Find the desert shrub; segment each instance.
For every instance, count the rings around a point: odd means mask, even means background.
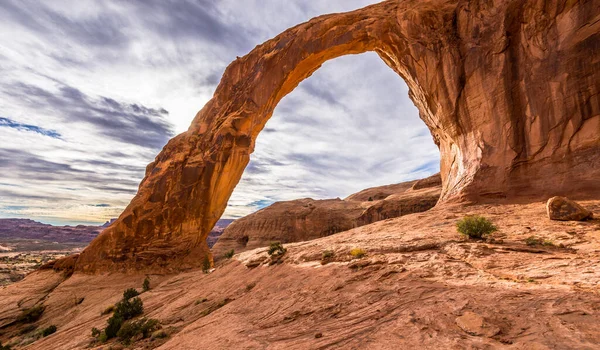
[[[322,254],[322,259],[324,260],[333,258],[335,254],[334,251],[330,250],[324,250]]]
[[[373,199],[374,198],[370,197],[369,196],[368,201],[373,201]]]
[[[525,241],[526,245],[531,246],[543,245],[544,246],[550,246],[554,247],[555,245],[552,241],[546,240],[541,239],[534,236],[531,236],[525,239]]]
[[[101,315],[104,315],[109,314],[113,312],[115,307],[114,305],[111,305],[107,307],[107,308],[102,311]]]
[[[142,288],[143,286],[143,291],[145,292],[149,290],[150,290],[150,280],[148,276],[146,276],[143,282]]]
[[[24,310],[20,316],[17,319],[18,322],[27,323],[32,323],[38,320],[42,315],[45,309],[45,307],[41,305],[37,305],[29,309]]]
[[[195,303],[195,305],[198,305],[207,301],[209,300],[206,298],[200,298],[202,299],[197,299]]]
[[[57,327],[54,325],[50,325],[42,330],[42,336],[45,337],[46,337],[56,332],[57,331]]]
[[[0,350],[11,350],[11,347],[8,345],[2,345],[1,341],[0,344]]]
[[[230,259],[235,255],[235,253],[234,249],[231,249],[231,250],[225,253],[224,256],[225,258]]]
[[[128,288],[130,289],[125,290],[123,294],[123,300],[128,300],[137,296],[140,294],[137,290],[133,288]]]
[[[211,264],[210,260],[208,256],[205,256],[203,262],[202,266],[202,270],[204,273],[208,273],[212,267]]]
[[[112,317],[107,320],[107,326],[104,331],[107,340],[116,337],[118,332],[125,321],[126,321],[142,314],[143,314],[143,302],[139,297],[135,297],[130,299],[125,299],[125,292],[124,295],[124,299],[119,302],[115,305],[114,313]]]
[[[95,327],[93,327],[91,331],[91,333],[92,337],[97,338],[102,332],[102,331]]]
[[[139,337],[143,338],[147,338],[155,331],[160,327],[159,321],[155,319],[149,319],[143,318],[136,321],[131,321],[125,322],[117,333],[117,335],[121,341],[125,344],[129,344],[133,338]]]
[[[154,332],[151,337],[153,339],[161,339],[166,338],[168,337],[168,333],[163,330],[159,330],[155,332]]]
[[[19,334],[22,335],[29,333],[37,329],[37,326],[31,324],[26,326],[19,331]]]
[[[468,216],[458,221],[456,225],[458,232],[470,238],[475,238],[480,239],[484,236],[492,233],[498,229],[492,222],[485,218],[477,215],[472,216]]]
[[[286,253],[287,249],[283,247],[281,243],[279,242],[272,242],[270,245],[268,252],[268,253],[270,256],[274,256],[276,257],[284,255]]]
[[[354,248],[350,250],[350,254],[353,258],[358,259],[359,259],[365,256],[366,255],[366,251],[360,248]]]

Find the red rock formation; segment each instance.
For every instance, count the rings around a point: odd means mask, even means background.
[[[220,216],[252,153],[255,141],[279,101],[326,61],[343,55],[374,51],[407,82],[410,95],[441,151],[442,202],[460,199],[480,201],[545,199],[551,195],[567,194],[574,198],[600,196],[600,61],[598,57],[600,42],[599,0],[581,1],[545,1],[389,0],[353,12],[321,16],[288,30],[232,63],[226,70],[214,96],[197,115],[188,131],[172,139],[150,165],[135,197],[119,219],[98,237],[80,256],[77,267],[81,271],[175,268],[198,266],[209,251],[205,241],[207,234]]]
[[[219,259],[232,249],[237,253],[260,247],[266,247],[272,242],[278,241],[284,243],[307,241],[341,232],[377,221],[425,211],[435,206],[439,198],[441,190],[441,181],[436,184],[435,179],[439,179],[439,173],[427,179],[365,189],[349,196],[344,200],[339,199],[315,200],[309,198],[275,203],[259,211],[237,220],[226,229],[212,249],[215,259]],[[410,188],[421,181],[425,181],[423,189],[415,190]]]

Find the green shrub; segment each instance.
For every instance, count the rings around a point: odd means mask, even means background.
[[[150,280],[148,276],[146,276],[143,282],[143,291],[145,292],[149,290],[150,290]]]
[[[286,253],[287,249],[283,247],[281,243],[279,242],[272,242],[270,245],[268,252],[269,255],[271,256],[278,257],[283,255]]]
[[[143,314],[143,302],[139,297],[135,297],[131,299],[125,299],[125,292],[124,294],[124,299],[116,304],[113,316],[107,320],[107,326],[104,332],[107,339],[111,339],[117,336],[117,334],[123,323],[123,322]]]
[[[485,218],[477,215],[468,216],[458,221],[456,225],[458,232],[470,238],[480,239],[484,236],[496,231],[497,228],[492,222]]]
[[[555,245],[552,241],[546,240],[541,239],[534,236],[531,236],[525,239],[525,241],[526,245],[531,246],[535,246],[539,245],[548,246],[554,247]]]
[[[373,199],[374,198],[370,197],[369,196],[368,201],[373,201]]]
[[[37,305],[29,309],[24,310],[20,316],[17,319],[18,322],[27,323],[32,323],[38,320],[42,315],[45,309],[45,307],[41,305]]]
[[[333,258],[335,254],[334,251],[330,250],[324,250],[322,254],[322,259],[325,260]]]
[[[133,338],[140,336],[143,338],[148,338],[152,333],[160,328],[159,320],[153,319],[149,319],[143,318],[136,321],[129,321],[123,324],[117,334],[120,340],[125,344],[129,344]]]
[[[114,315],[108,319],[106,328],[105,329],[102,333],[106,338],[107,339],[111,339],[117,336],[117,334],[121,327],[124,321],[122,317],[120,316]]]
[[[140,294],[137,290],[133,288],[128,288],[130,289],[125,290],[123,294],[123,300],[128,300],[137,296]]]
[[[205,273],[209,273],[212,266],[210,260],[208,256],[205,256],[203,262],[202,267],[202,271]]]
[[[366,255],[366,251],[360,248],[354,248],[350,250],[350,254],[353,258],[358,259],[359,259],[365,256]]]
[[[224,256],[225,258],[230,259],[235,255],[235,253],[234,249],[231,249],[231,250],[225,253]]]
[[[114,305],[111,305],[106,308],[106,309],[102,311],[101,315],[104,315],[109,314],[113,312],[115,307]]]
[[[26,326],[19,331],[19,334],[22,335],[29,333],[37,329],[37,326],[32,324]]]
[[[98,329],[99,328],[93,327],[91,331],[92,337],[96,338],[103,332]]]
[[[56,332],[57,331],[57,327],[54,325],[50,325],[42,330],[42,336],[45,337],[46,337]]]

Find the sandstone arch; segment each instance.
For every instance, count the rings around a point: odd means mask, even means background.
[[[343,55],[374,51],[407,82],[412,98],[441,152],[442,195],[440,201],[462,200],[483,201],[540,199],[555,194],[600,195],[600,73],[599,0],[585,2],[557,1],[550,3],[543,1],[390,0],[349,13],[321,16],[288,30],[233,62],[227,69],[213,97],[196,116],[188,131],[172,139],[148,167],[138,193],[117,221],[86,248],[76,263],[77,270],[89,272],[152,268],[165,271],[197,266],[210,254],[205,242],[206,235],[220,216],[253,151],[254,141],[280,100],[327,60]]]

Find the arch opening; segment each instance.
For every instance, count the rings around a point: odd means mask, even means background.
[[[407,84],[372,51],[358,55],[347,55],[328,61],[311,76],[300,83],[296,89],[282,99],[275,109],[272,118],[266,123],[265,128],[257,137],[254,153],[230,199],[222,218],[240,218],[275,202],[305,198],[320,199],[343,198],[367,188],[398,183],[427,177],[439,171],[439,150],[433,141],[430,132],[419,117],[419,112],[409,98]]]

